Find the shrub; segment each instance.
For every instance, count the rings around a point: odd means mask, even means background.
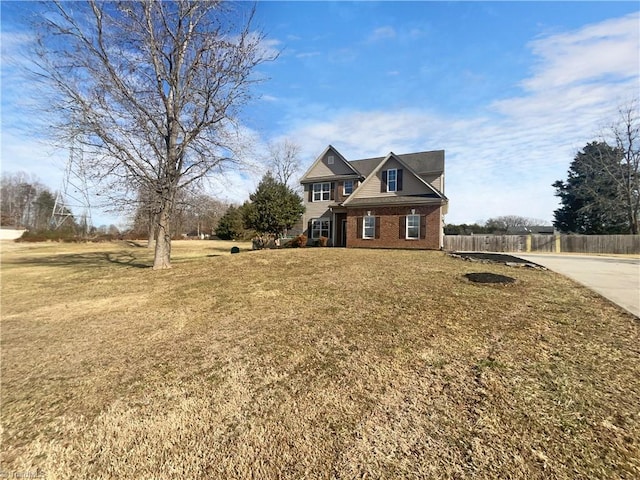
[[[265,247],[265,243],[264,238],[260,236],[255,236],[257,237],[252,238],[252,249],[255,250],[259,250],[264,248]]]
[[[82,241],[72,231],[66,230],[41,230],[39,231],[25,231],[20,238],[14,240],[17,242],[37,242],[56,241],[71,242]]]
[[[301,248],[306,246],[307,242],[307,237],[304,235],[298,235],[298,236],[294,238],[287,242],[284,246],[290,248]]]
[[[328,237],[321,236],[319,240],[319,246],[324,247],[326,247],[328,243]]]

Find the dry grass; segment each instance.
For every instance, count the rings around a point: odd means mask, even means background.
[[[305,249],[228,254],[231,243],[175,242],[173,270],[153,272],[148,251],[123,244],[83,245],[2,245],[2,472],[40,472],[48,478],[234,479],[435,478],[513,479],[638,478],[640,467],[640,322],[586,289],[550,272],[468,263],[431,252]],[[471,284],[462,275],[480,270],[515,277],[516,284],[505,286]]]

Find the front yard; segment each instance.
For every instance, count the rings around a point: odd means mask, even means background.
[[[310,248],[228,254],[233,243],[174,241],[173,270],[151,272],[151,252],[125,243],[75,245],[2,243],[2,303],[1,346],[2,453],[0,471],[9,474],[36,473],[47,478],[183,478],[260,479],[403,478],[514,479],[638,478],[640,469],[640,322],[588,290],[551,272],[471,263],[447,257],[441,252]],[[464,274],[486,272],[515,277],[514,285],[471,284]]]

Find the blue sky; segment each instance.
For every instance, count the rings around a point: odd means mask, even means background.
[[[302,146],[303,171],[328,144],[334,145],[347,159],[438,149],[446,150],[446,195],[451,199],[447,223],[475,222],[501,215],[519,215],[551,221],[558,204],[551,183],[564,177],[577,150],[599,136],[605,126],[615,120],[617,108],[637,96],[640,89],[640,26],[638,2],[258,2],[256,23],[268,34],[265,47],[281,51],[278,59],[260,67],[260,73],[269,79],[256,88],[257,99],[243,110],[244,130],[252,137],[250,157],[258,158],[266,151],[265,143],[288,138]],[[2,171],[32,171],[55,190],[60,185],[66,153],[38,143],[35,133],[25,126],[44,120],[27,116],[22,104],[29,101],[29,85],[17,84],[12,47],[29,37],[21,18],[30,6],[2,1]],[[224,179],[213,180],[211,188],[223,200],[241,202],[254,189],[262,173],[260,168],[245,172],[229,172]]]

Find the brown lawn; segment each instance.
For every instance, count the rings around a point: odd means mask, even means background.
[[[322,479],[401,478],[512,479],[640,478],[640,322],[586,289],[551,272],[469,263],[435,252],[311,249],[247,252],[228,256],[231,242],[174,242],[174,269],[152,272],[149,251],[123,243],[75,245],[2,243],[1,403],[2,439],[0,472],[4,475],[35,474],[48,478],[179,479]],[[464,278],[465,273],[486,272],[515,277],[513,285],[477,285]]]

